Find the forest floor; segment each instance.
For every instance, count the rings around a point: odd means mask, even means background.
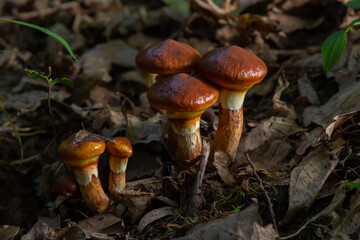
[[[321,50],[324,40],[333,33],[344,28],[352,21],[360,17],[360,13],[346,6],[347,0],[240,0],[236,1],[178,0],[147,1],[93,0],[1,0],[0,5],[0,18],[27,22],[47,28],[63,37],[77,56],[77,63],[58,41],[37,30],[12,23],[0,22],[0,239],[252,239],[360,239],[360,83],[359,78],[360,48],[360,31],[355,27],[348,32],[347,46],[339,62],[326,74],[323,67]],[[191,191],[200,165],[184,169],[171,160],[163,144],[163,128],[166,118],[148,104],[146,93],[148,88],[135,62],[136,53],[147,44],[156,43],[170,38],[189,44],[203,55],[218,47],[237,45],[249,50],[266,62],[268,73],[264,80],[250,89],[244,101],[244,129],[235,160],[218,156],[216,168],[207,169],[202,180],[200,205],[189,212],[187,208],[193,196]],[[133,146],[134,155],[129,159],[127,171],[128,186],[136,186],[136,194],[112,201],[109,210],[100,214],[91,213],[79,191],[62,195],[55,189],[61,176],[72,176],[71,170],[57,155],[57,147],[66,137],[83,129],[106,139],[118,136],[128,137]],[[218,125],[218,108],[216,104],[202,114],[201,133],[205,145],[212,142]],[[24,68],[48,74],[50,66],[53,78],[68,77],[74,84],[74,88],[61,84],[53,85],[51,95],[52,118],[48,106],[48,83],[43,79],[30,78]],[[104,189],[108,194],[109,165],[106,151],[100,158],[98,166],[100,179]]]

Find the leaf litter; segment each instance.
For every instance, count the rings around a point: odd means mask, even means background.
[[[8,239],[18,238],[27,239],[45,238],[54,239],[150,239],[154,238],[207,239],[276,239],[277,235],[271,222],[262,192],[246,159],[248,153],[272,201],[276,219],[285,225],[279,229],[280,238],[308,239],[306,233],[317,227],[316,234],[325,238],[357,239],[359,224],[359,190],[344,186],[340,180],[359,181],[359,135],[358,32],[350,30],[349,43],[342,58],[332,71],[324,75],[320,51],[323,40],[337,30],[338,22],[349,22],[357,18],[357,13],[346,9],[345,1],[332,1],[282,0],[265,3],[258,1],[224,1],[221,5],[199,4],[214,1],[196,1],[189,6],[187,1],[164,1],[157,3],[102,1],[86,1],[79,5],[77,1],[60,1],[56,12],[49,1],[4,1],[0,5],[0,16],[12,18],[14,10],[22,20],[30,22],[35,20],[61,35],[68,41],[80,60],[80,64],[69,64],[60,53],[60,47],[50,39],[39,39],[36,33],[1,23],[0,54],[0,100],[10,114],[23,139],[24,161],[20,160],[17,141],[5,117],[0,115],[1,147],[0,182],[4,184],[0,189],[0,212],[0,235]],[[163,140],[166,118],[150,107],[146,99],[146,88],[134,61],[137,51],[147,43],[154,43],[168,38],[172,38],[191,44],[203,54],[219,46],[235,44],[249,49],[265,60],[269,70],[267,79],[248,93],[244,106],[245,126],[235,161],[220,152],[215,155],[216,172],[210,168],[205,174],[202,190],[203,208],[191,218],[183,217],[192,183],[196,175],[196,167],[185,170],[173,163],[163,147]],[[130,139],[136,152],[128,165],[128,185],[123,199],[114,201],[109,213],[93,214],[87,209],[78,191],[68,196],[56,196],[53,190],[53,176],[70,173],[54,154],[58,144],[66,135],[84,128],[106,138],[123,135]],[[53,109],[58,118],[56,122],[57,135],[52,135],[46,105],[46,84],[25,78],[24,68],[47,69],[47,64],[54,65],[55,74],[68,74],[76,86],[73,90],[57,86],[52,93]],[[202,136],[211,142],[217,122],[217,109],[215,105],[204,114],[201,128]],[[107,187],[108,168],[105,155],[99,161],[99,171],[103,185]],[[264,10],[253,13],[252,6]],[[240,13],[231,13],[234,6]],[[300,213],[304,219],[293,218]],[[77,7],[70,11],[67,4]],[[252,202],[251,198],[257,199],[258,205]],[[331,184],[332,188],[324,191]]]

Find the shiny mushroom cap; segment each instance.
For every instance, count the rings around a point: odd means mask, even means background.
[[[101,138],[81,129],[78,133],[74,134],[62,142],[59,146],[57,152],[60,158],[64,161],[69,163],[75,161],[80,162],[78,161],[91,158],[97,156],[101,154],[105,151],[105,142]]]
[[[194,70],[198,61],[201,57],[200,53],[196,50],[190,46],[184,43],[169,39],[156,44],[150,45],[146,47],[139,51],[136,57],[136,63],[138,67],[142,70],[150,73],[163,74],[173,74],[181,72],[190,72]]]
[[[203,57],[198,63],[198,69],[201,75],[220,86],[231,90],[237,87],[237,85],[249,86],[249,87],[261,81],[267,75],[267,68],[264,62],[254,54],[238,46],[231,46],[214,49],[203,56]]]
[[[133,150],[130,142],[127,138],[121,137],[117,137],[113,139],[108,141],[106,145],[106,148],[109,153],[117,157],[122,158],[128,158],[132,156],[133,152]]]
[[[217,101],[220,92],[214,87],[210,85],[203,80],[189,75],[185,73],[180,73],[175,75],[171,75],[163,78],[156,82],[148,91],[148,98],[151,105],[159,109],[164,109],[173,112],[191,112],[204,110],[209,107]]]

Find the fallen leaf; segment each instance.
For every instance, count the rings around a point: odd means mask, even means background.
[[[314,216],[302,226],[295,232],[294,233],[287,236],[281,237],[281,239],[289,239],[294,237],[297,235],[306,228],[307,225],[315,221],[321,217],[326,216],[331,216],[334,210],[341,206],[346,196],[345,190],[341,187],[340,187],[335,194],[330,204],[324,209],[319,213]]]
[[[89,50],[82,55],[79,60],[82,66],[84,76],[89,76],[100,79],[106,82],[111,82],[112,78],[109,73],[111,69],[111,65],[114,64],[124,67],[135,67],[135,58],[137,51],[128,45],[124,42],[120,40],[114,40],[103,44],[99,44],[93,48]]]
[[[358,45],[352,45],[352,46],[345,49],[340,59],[337,63],[327,75],[328,78],[334,77],[335,81],[339,84],[340,91],[353,83],[356,79],[359,68],[359,60],[360,46]]]
[[[170,216],[174,214],[175,213],[175,209],[172,207],[165,207],[161,208],[155,209],[147,213],[143,216],[139,222],[138,226],[138,230],[141,231],[148,225],[155,221],[160,219],[166,216]]]
[[[222,239],[231,240],[246,239],[257,240],[264,239],[270,240],[275,239],[277,235],[274,229],[269,227],[263,227],[259,224],[261,221],[258,214],[258,208],[256,204],[252,204],[247,208],[238,213],[229,216],[222,219],[218,219],[212,220],[206,223],[200,223],[198,224],[188,231],[184,237],[176,238],[176,240],[185,240],[200,239],[213,240]],[[265,239],[264,237],[263,233],[265,233],[269,236]],[[253,223],[259,223],[257,225]]]
[[[273,21],[278,22],[278,25],[279,29],[280,29],[286,33],[290,33],[301,29],[312,29],[317,28],[324,20],[323,16],[316,19],[306,18],[302,18],[295,16],[283,13],[275,13],[271,11],[268,12],[269,19]]]
[[[327,178],[336,166],[339,160],[337,156],[342,148],[342,144],[330,152],[327,146],[318,149],[314,149],[305,156],[297,167],[292,170],[290,179],[289,194],[289,204],[287,212],[282,222],[284,224],[290,221],[290,220],[299,210],[308,210],[312,204]]]
[[[126,187],[121,193],[121,202],[127,209],[127,214],[130,218],[132,223],[136,221],[143,215],[145,211],[150,205],[157,195],[161,193],[162,187],[162,179],[153,177],[151,178],[143,179],[127,183]]]
[[[84,233],[85,233],[91,236],[95,234],[105,234],[103,235],[112,234],[119,234],[124,232],[124,228],[125,228],[123,220],[119,217],[111,213],[102,213],[83,220],[73,226],[79,227]],[[106,230],[112,227],[113,226],[117,226],[117,230],[114,232],[109,232]]]
[[[31,228],[29,232],[21,237],[21,240],[30,240],[41,239],[45,239],[51,231],[55,229],[60,227],[60,221],[59,217],[53,218],[53,219],[46,217],[39,217],[37,223]]]
[[[298,89],[300,93],[301,96],[306,96],[309,103],[313,104],[314,105],[319,105],[320,103],[320,101],[313,87],[311,82],[308,77],[306,73],[302,76],[302,77],[297,80],[298,85]]]
[[[165,123],[166,121],[166,117],[161,114],[157,113],[157,114],[150,118],[145,121],[140,120],[139,118],[133,115],[129,114],[127,115],[128,121],[128,123],[126,131],[126,136],[130,141],[132,144],[143,143],[149,143],[153,141],[161,141],[162,137],[162,130],[159,122],[161,121]]]
[[[1,225],[0,228],[0,239],[5,240],[11,240],[15,238],[18,233],[20,229],[21,228],[17,226]]]
[[[260,225],[258,222],[254,222],[253,225],[253,232],[251,236],[250,240],[263,240],[278,239],[278,235],[274,229],[272,224],[269,224],[265,226]]]
[[[349,116],[345,115],[350,115],[360,110],[360,101],[358,101],[360,97],[360,82],[355,82],[340,91],[332,97],[330,99],[326,104],[318,108],[314,107],[309,107],[305,109],[304,114],[304,123],[306,127],[312,122],[313,122],[321,126],[325,129],[327,135],[330,137],[335,129],[343,123]]]
[[[221,178],[226,184],[230,185],[234,184],[236,180],[235,179],[229,169],[228,163],[229,164],[232,160],[232,159],[229,155],[224,152],[220,151],[216,151],[214,154],[214,160],[213,164],[216,169],[218,174]]]
[[[41,101],[43,100],[47,100],[48,98],[47,94],[47,90],[44,89],[44,91],[36,90],[30,90],[23,93],[15,94],[13,94],[7,97],[6,101],[3,103],[6,108],[13,108],[22,111],[32,111],[39,107],[41,105]],[[71,95],[68,92],[64,91],[53,91],[50,98],[59,102],[62,102]]]

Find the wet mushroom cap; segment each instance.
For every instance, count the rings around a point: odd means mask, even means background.
[[[104,141],[100,138],[94,135],[90,134],[86,136],[78,139],[76,134],[74,134],[62,142],[58,148],[58,154],[61,159],[68,162],[82,160],[86,159],[102,154],[105,150],[106,145]]]
[[[220,92],[214,87],[203,80],[189,75],[185,73],[180,73],[178,74],[168,76],[156,82],[148,91],[148,98],[151,105],[159,109],[163,109],[174,112],[188,112],[204,110],[214,104],[217,100]]]
[[[128,158],[133,155],[133,150],[130,141],[126,138],[121,137],[117,137],[113,139],[108,141],[106,145],[107,151],[111,154],[117,157],[122,158]]]
[[[198,63],[198,69],[201,75],[207,79],[225,88],[232,89],[234,86],[239,85],[251,86],[261,81],[267,75],[267,68],[264,62],[254,54],[238,46],[231,46],[214,49],[203,56],[203,57]]]
[[[136,57],[136,63],[138,67],[142,70],[150,73],[163,74],[172,74],[180,72],[191,72],[195,68],[198,61],[201,57],[200,53],[196,50],[190,46],[184,43],[169,39],[162,42],[156,44],[150,45],[139,51]]]

